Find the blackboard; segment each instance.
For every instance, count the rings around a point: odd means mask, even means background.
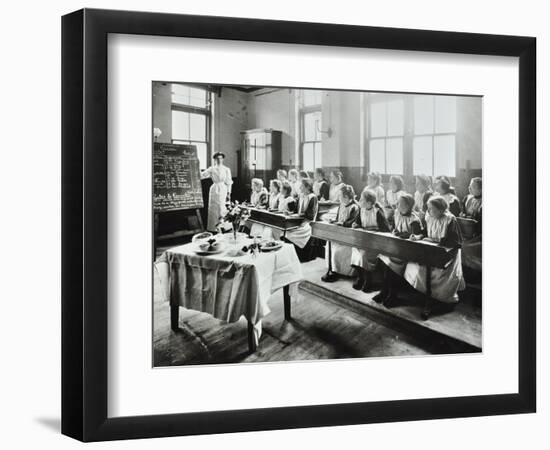
[[[153,203],[155,212],[160,212],[174,210],[203,208],[203,200],[200,177],[200,168],[196,146],[190,145],[159,143],[155,143],[153,155]]]

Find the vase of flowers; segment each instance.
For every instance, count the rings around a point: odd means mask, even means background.
[[[227,205],[227,213],[221,217],[218,226],[218,230],[222,232],[231,228],[233,233],[233,239],[236,244],[237,240],[237,234],[240,227],[244,225],[250,216],[249,210],[241,205],[240,205],[238,201],[233,202],[229,202]]]

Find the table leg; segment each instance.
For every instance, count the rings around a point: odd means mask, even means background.
[[[431,266],[426,266],[426,296],[424,308],[422,313],[422,317],[425,321],[428,319],[431,313],[433,302],[431,295],[432,295],[431,284]]]
[[[255,336],[254,325],[249,319],[247,322],[248,339],[249,353],[253,353],[255,352],[257,347],[256,342]]]
[[[170,313],[171,329],[176,332],[179,328],[179,305],[170,305]]]
[[[285,285],[283,288],[284,311],[284,316],[285,320],[291,320],[291,299],[289,291],[289,286]]]

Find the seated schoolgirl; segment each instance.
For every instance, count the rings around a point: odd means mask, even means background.
[[[339,201],[340,197],[339,191],[344,185],[342,172],[338,171],[339,170],[335,170],[330,172],[329,177],[330,182],[329,193],[329,199],[331,202],[335,202]]]
[[[482,221],[482,178],[476,177],[471,179],[469,186],[469,194],[463,199],[463,211],[461,215],[466,218],[472,219],[477,221],[474,234],[463,241],[462,249],[463,257],[462,261],[467,273],[466,278],[470,281],[480,281],[482,251],[481,247]],[[466,269],[471,269],[477,273],[473,273]]]
[[[390,189],[386,193],[386,218],[393,224],[393,215],[396,208],[398,200],[401,195],[405,193],[404,189],[404,182],[402,176],[395,175],[390,177]]]
[[[381,175],[376,172],[372,172],[367,175],[367,188],[375,192],[377,198],[377,202],[381,205],[384,205],[385,201],[385,192],[383,187],[381,183]]]
[[[479,221],[481,220],[482,202],[482,180],[479,176],[471,179],[469,186],[469,194],[463,198],[463,210],[461,216],[464,217]]]
[[[270,192],[268,198],[268,210],[273,211],[278,211],[280,203],[283,198],[281,192],[282,184],[277,180],[270,180]],[[256,237],[260,237],[264,239],[270,239],[273,237],[272,228],[268,226],[257,223],[251,223],[249,235]]]
[[[250,205],[256,208],[266,208],[268,203],[268,195],[267,191],[264,186],[263,180],[258,178],[254,178],[251,180],[252,190],[250,200]]]
[[[287,171],[283,169],[279,169],[278,171],[277,169],[277,180],[281,182],[282,183],[286,181],[287,181]]]
[[[281,196],[279,200],[278,207],[278,211],[287,214],[292,214],[296,212],[297,208],[297,203],[295,199],[292,194],[292,185],[288,182],[283,182],[281,186]]]
[[[298,257],[302,261],[306,261],[312,258],[310,242],[311,238],[311,229],[310,222],[316,220],[318,209],[318,202],[317,198],[313,192],[313,184],[310,178],[301,179],[300,194],[298,204],[297,213],[304,218],[298,229],[293,229],[286,232],[286,240],[294,244]],[[276,235],[276,230],[274,229],[272,234]]]
[[[331,241],[330,259],[332,271],[326,274],[322,277],[322,281],[329,282],[335,281],[339,275],[350,277],[354,271],[350,264],[352,248],[348,246],[339,244]],[[359,213],[359,206],[355,200],[355,193],[352,185],[344,185],[340,190],[339,196],[340,204],[335,218],[329,220],[330,222],[343,227],[350,228],[355,221]],[[328,268],[329,266],[329,258],[328,243],[325,252],[325,260]]]
[[[275,179],[270,181],[269,189],[268,206],[268,211],[278,211],[280,202],[282,198],[281,188],[282,190],[282,184],[279,180]]]
[[[329,195],[330,189],[328,181],[326,180],[325,171],[321,168],[317,168],[314,173],[314,177],[313,190],[319,201],[325,201],[329,199]]]
[[[426,277],[427,273],[427,267],[414,262],[408,262],[404,274],[405,280],[416,290],[423,294],[425,298],[425,305],[422,314],[423,319],[427,319],[435,305],[443,309],[452,309],[459,300],[458,291],[466,288],[463,276],[461,258],[461,250],[462,238],[456,217],[448,209],[448,203],[441,195],[431,197],[428,201],[428,211],[426,217],[426,226],[421,235],[411,235],[411,240],[424,240],[436,243],[446,247],[456,248],[457,252],[451,263],[445,269],[431,267],[431,296],[427,297]]]
[[[407,193],[400,196],[394,218],[395,226],[393,230],[393,234],[403,239],[408,239],[413,235],[417,236],[422,234],[422,224],[420,219],[414,209],[415,200],[412,195]],[[381,254],[378,257],[383,264],[383,287],[380,293],[373,297],[376,302],[383,303],[386,307],[390,307],[395,299],[396,289],[401,281],[407,265],[407,261]]]
[[[371,231],[389,232],[390,228],[381,205],[377,201],[377,197],[375,192],[366,188],[362,191],[359,202],[360,210],[353,225],[352,223],[352,228],[359,228]],[[372,292],[372,274],[375,270],[377,265],[377,254],[368,252],[363,249],[352,248],[351,259],[351,265],[357,269],[357,278],[353,286],[354,289],[368,292]]]
[[[414,196],[414,210],[422,221],[424,217],[427,210],[427,202],[433,193],[431,186],[431,178],[426,175],[417,175],[415,181],[416,190]]]
[[[290,169],[288,173],[288,181],[290,184],[292,188],[292,195],[297,199],[299,196],[300,187],[299,174],[298,170],[294,169]]]
[[[450,179],[446,176],[440,176],[436,178],[435,185],[435,192],[437,193],[445,199],[448,205],[449,212],[457,217],[461,214],[461,207],[459,199],[456,197],[454,188],[451,185]]]

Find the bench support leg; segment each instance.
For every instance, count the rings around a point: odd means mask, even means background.
[[[289,291],[289,286],[286,284],[283,288],[284,311],[284,319],[287,320],[291,320],[291,299]]]
[[[170,315],[171,329],[176,332],[179,328],[179,305],[170,305]]]
[[[433,306],[433,300],[431,296],[432,293],[431,288],[431,266],[426,266],[426,297],[424,307],[422,313],[422,319],[427,320],[430,316]]]
[[[257,347],[255,336],[254,325],[249,319],[247,322],[248,342],[249,349],[249,353],[253,353],[256,351]]]

